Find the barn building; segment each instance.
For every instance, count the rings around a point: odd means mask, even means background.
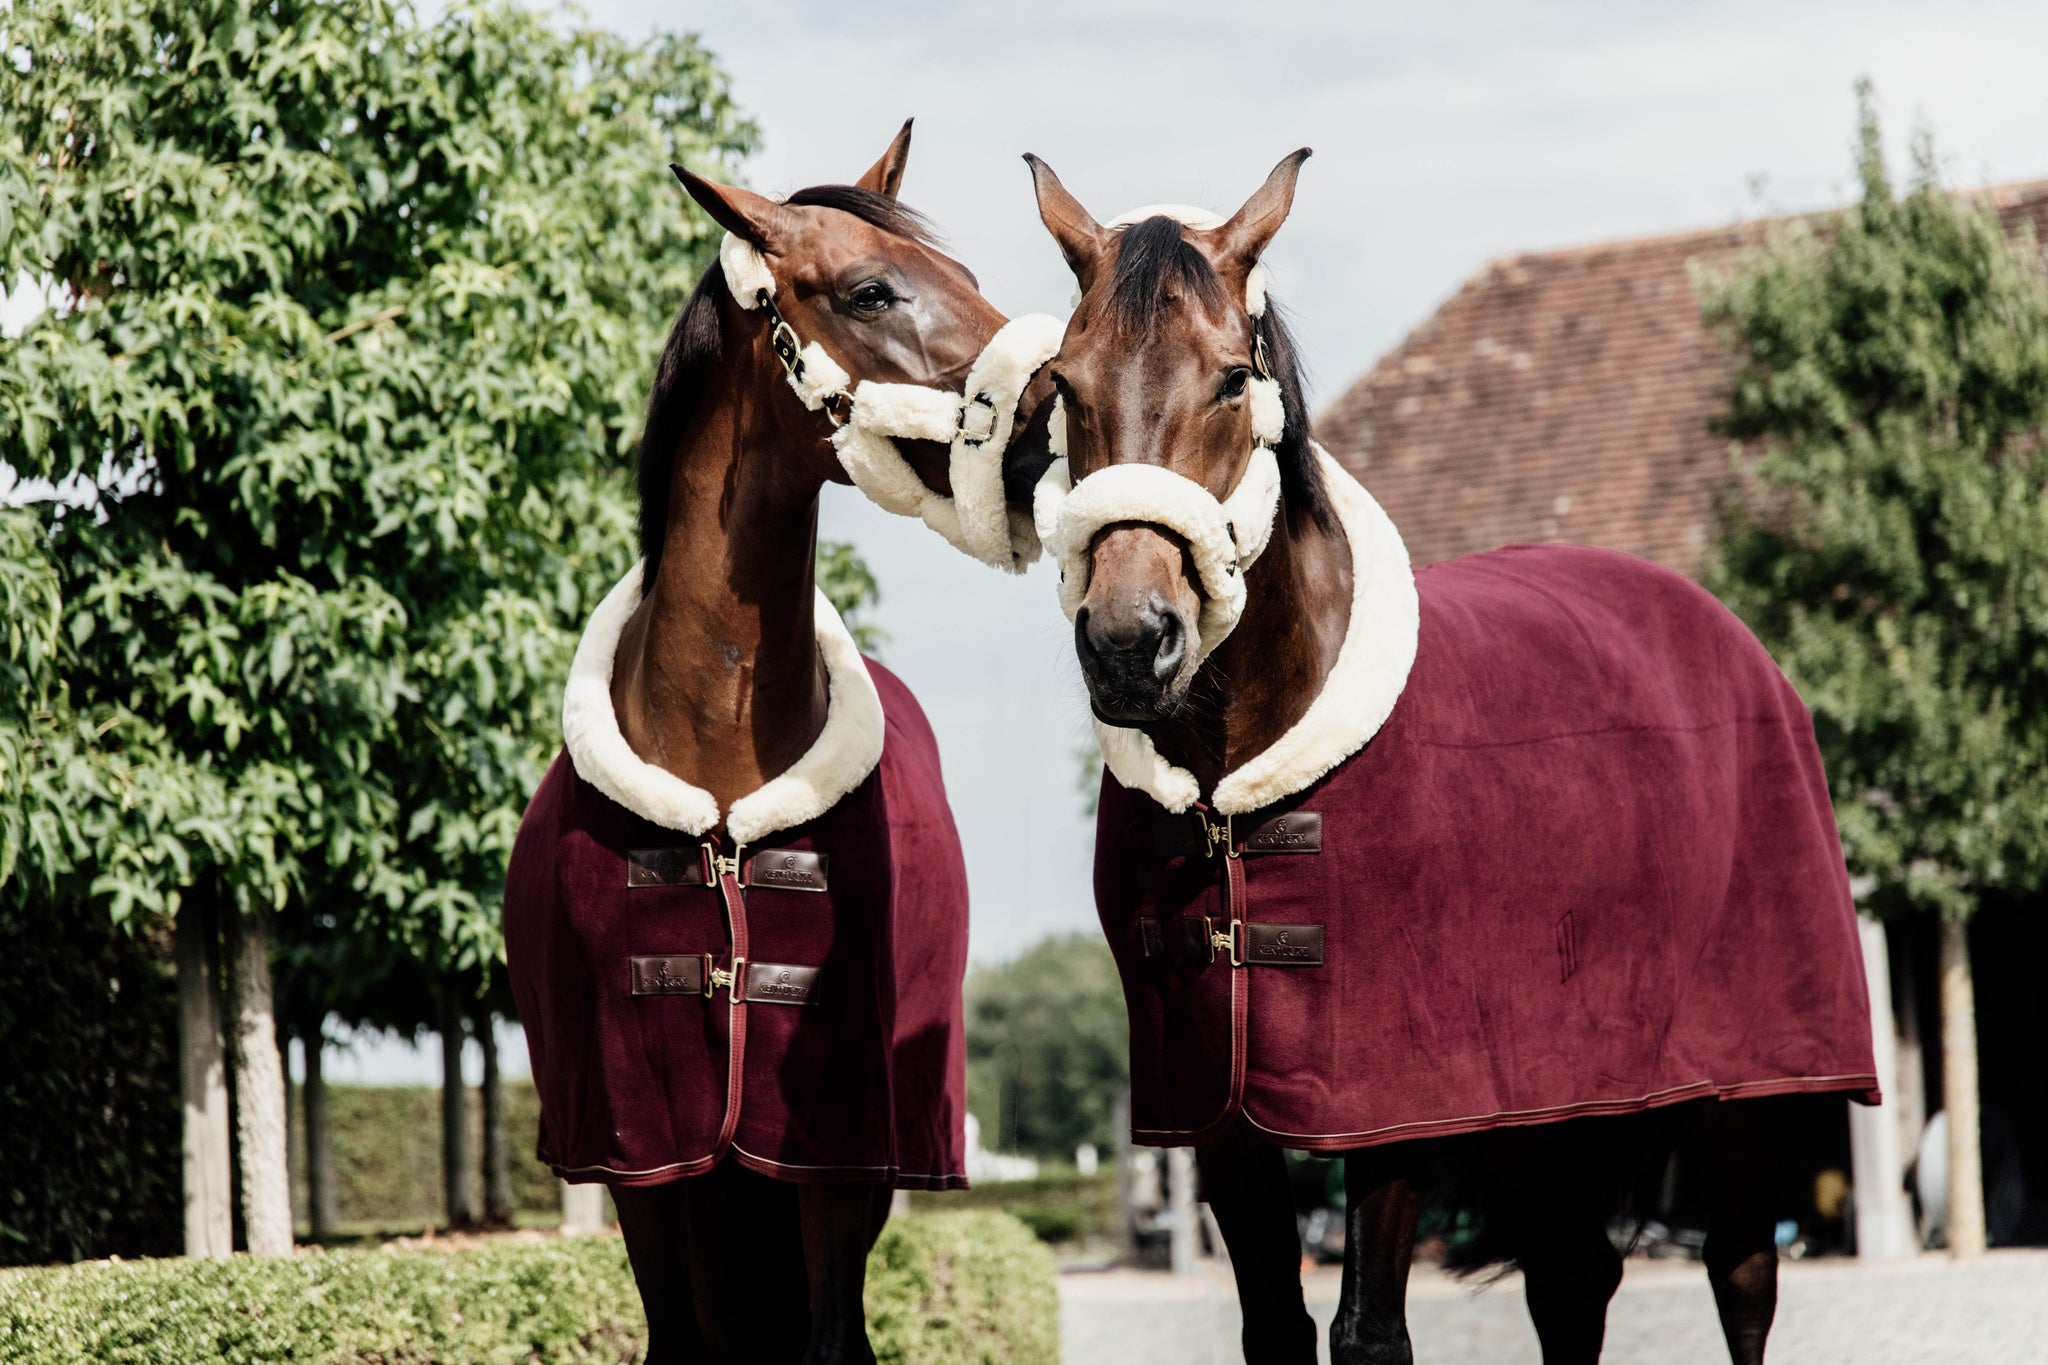
[[[1317,436],[1386,507],[1418,565],[1513,543],[1567,542],[1622,549],[1692,575],[1709,547],[1715,501],[1732,477],[1730,444],[1711,430],[1728,380],[1727,352],[1702,323],[1694,273],[1728,267],[1743,250],[1761,245],[1774,223],[1756,222],[1674,235],[1506,257],[1488,265],[1319,415]],[[2048,1242],[2048,1006],[2036,978],[2048,955],[2048,916],[2039,905],[1986,904],[1973,923],[1988,1217],[1994,1242]],[[1907,1235],[1905,1210],[1880,1172],[1907,1175],[1941,1091],[1935,926],[1928,921],[1864,925],[1874,981],[1890,1000],[1875,998],[1881,1069],[1893,1041],[1897,1076],[1885,1080],[1887,1108],[1855,1115],[1833,1141],[1843,1159],[1853,1155],[1864,1253],[1891,1254]],[[2048,180],[1984,190],[2010,229],[2048,243]]]

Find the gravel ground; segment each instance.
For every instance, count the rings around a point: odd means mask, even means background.
[[[1771,1365],[2040,1365],[2048,1360],[2048,1251],[2014,1249],[1963,1264],[1935,1254],[1887,1267],[1864,1267],[1847,1260],[1786,1263],[1781,1270],[1780,1306],[1770,1348]],[[1134,1271],[1080,1272],[1061,1277],[1065,1365],[1241,1365],[1238,1315],[1226,1268],[1219,1263],[1188,1277]],[[1604,1361],[1611,1365],[1725,1361],[1710,1291],[1697,1264],[1633,1260],[1610,1311]],[[1418,1266],[1409,1297],[1410,1326],[1418,1365],[1541,1365],[1515,1276],[1480,1291]],[[1338,1296],[1335,1270],[1324,1268],[1306,1277],[1307,1301],[1325,1330]]]

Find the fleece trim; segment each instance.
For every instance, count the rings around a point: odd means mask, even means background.
[[[958,549],[989,564],[1020,574],[1039,556],[1039,542],[1030,517],[1008,507],[1003,497],[1002,460],[1015,427],[1017,403],[1030,379],[1058,350],[1065,324],[1046,315],[1027,315],[1011,320],[993,336],[971,368],[964,395],[919,385],[862,381],[855,387],[850,375],[814,340],[801,348],[801,377],[789,375],[789,384],[809,410],[816,411],[841,393],[851,398],[848,420],[831,438],[840,463],[859,490],[890,513],[919,518]],[[758,308],[757,292],[775,293],[774,279],[760,251],[728,233],[720,244],[720,261],[729,287],[744,310]],[[899,453],[895,439],[925,440],[948,444],[951,497],[931,491]]]
[[[578,775],[614,801],[660,826],[700,837],[720,823],[719,805],[709,792],[638,757],[620,731],[610,691],[616,652],[625,624],[641,602],[644,560],[630,569],[593,612],[574,655],[563,705],[564,743]],[[733,803],[724,822],[731,839],[743,844],[823,815],[873,771],[883,754],[884,717],[877,689],[848,631],[829,601],[820,592],[815,599],[815,633],[827,672],[829,692],[826,722],[808,751],[787,770]]]
[[[1220,502],[1199,483],[1160,466],[1114,463],[1073,485],[1066,457],[1064,408],[1056,404],[1051,423],[1052,449],[1058,454],[1034,490],[1033,515],[1039,537],[1060,566],[1060,604],[1070,620],[1076,616],[1089,591],[1094,537],[1107,525],[1130,520],[1164,526],[1179,533],[1189,545],[1205,600],[1190,643],[1198,660],[1207,657],[1232,631],[1245,605],[1244,572],[1267,545],[1282,494],[1277,460],[1269,446],[1255,445],[1245,471],[1227,499]]]
[[[772,298],[776,292],[776,283],[762,253],[751,244],[728,233],[723,236],[719,250],[719,259],[729,291],[742,310],[749,311],[759,307],[758,295],[764,291]]]
[[[1419,626],[1419,600],[1405,543],[1381,507],[1326,451],[1316,450],[1336,516],[1350,547],[1353,577],[1351,611],[1339,655],[1319,694],[1298,722],[1270,747],[1223,777],[1210,802],[1220,814],[1235,815],[1260,810],[1309,786],[1364,747],[1390,715],[1414,664]],[[1106,765],[1124,787],[1144,791],[1171,812],[1183,812],[1201,795],[1194,775],[1162,758],[1144,731],[1099,724],[1095,727]]]

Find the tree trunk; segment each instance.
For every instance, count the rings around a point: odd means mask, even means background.
[[[1895,1117],[1882,1109],[1845,1101],[1848,1112],[1854,1205],[1854,1237],[1857,1256],[1867,1261],[1883,1261],[1910,1255],[1916,1248],[1910,1210],[1902,1186],[1901,1134]],[[1857,915],[1870,1005],[1876,1073],[1888,1101],[1893,1103],[1899,1082],[1887,926],[1867,914]]]
[[[485,1221],[494,1226],[510,1226],[514,1217],[510,1154],[504,1098],[493,1012],[487,1006],[479,1008],[473,1019],[474,1030],[482,1050],[482,1124]]]
[[[1973,976],[1969,954],[1967,921],[1943,915],[1941,927],[1941,997],[1944,1105],[1948,1116],[1948,1194],[1947,1235],[1950,1252],[1959,1258],[1980,1255],[1986,1246],[1981,1162],[1978,1079],[1978,1059]]]
[[[248,1250],[257,1256],[285,1256],[292,1252],[293,1230],[286,1146],[286,1089],[277,1044],[269,958],[270,928],[267,912],[258,911],[233,918],[236,1070],[236,1136],[239,1150],[243,1219]]]
[[[565,1181],[561,1183],[562,1199],[562,1230],[564,1234],[596,1234],[605,1230],[604,1205],[604,1186],[597,1184],[571,1184]]]
[[[200,1257],[226,1257],[232,1253],[232,1205],[230,1155],[230,1119],[221,1014],[218,948],[214,913],[195,896],[185,903],[175,922],[175,954],[179,1009],[185,1255]]]
[[[450,1228],[467,1228],[476,1224],[476,1211],[470,1195],[471,1159],[464,1086],[461,1065],[464,1036],[464,1017],[457,985],[452,980],[443,984],[440,1003],[440,1036],[443,1067],[442,1106],[442,1150],[446,1221]]]
[[[331,1125],[323,1067],[324,1027],[318,1023],[312,1025],[302,1039],[305,1073],[303,1095],[309,1230],[311,1239],[317,1242],[334,1237],[338,1222]]]
[[[1199,1273],[1199,1218],[1196,1195],[1196,1169],[1193,1149],[1175,1147],[1166,1150],[1168,1201],[1171,1218],[1169,1250],[1171,1271],[1177,1275]]]

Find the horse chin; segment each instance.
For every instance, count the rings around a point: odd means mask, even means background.
[[[1091,710],[1095,718],[1105,725],[1121,728],[1142,728],[1168,720],[1177,713],[1186,698],[1187,686],[1178,680],[1167,687],[1148,693],[1131,690],[1098,688],[1090,683],[1089,692]]]
[[[929,490],[940,496],[949,497],[953,495],[950,474],[951,447],[946,443],[921,439],[898,438],[896,444],[905,461]]]

